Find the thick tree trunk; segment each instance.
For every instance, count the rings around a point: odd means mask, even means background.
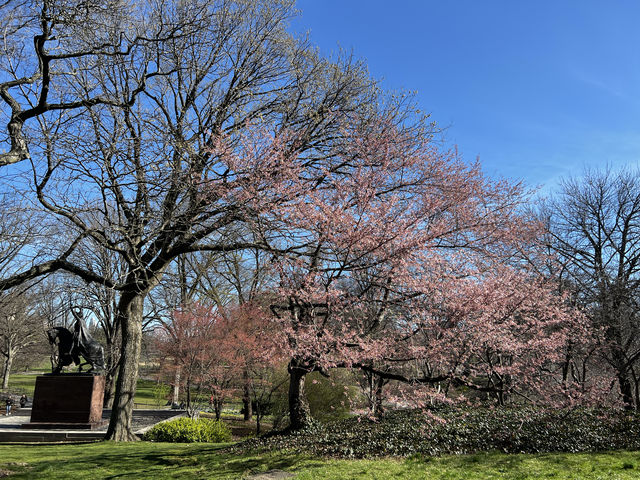
[[[633,388],[631,383],[626,372],[618,372],[618,379],[623,402],[625,410],[634,410],[634,401]]]
[[[365,373],[365,377],[367,381],[367,390],[369,415],[376,418],[382,418],[384,411],[382,404],[383,398],[383,388],[385,384],[385,380],[382,376],[371,373]]]
[[[13,359],[13,355],[9,349],[8,355],[5,357],[4,368],[2,387],[4,390],[8,389],[9,380]]]
[[[614,348],[612,354],[613,364],[616,369],[616,375],[619,385],[620,392],[625,410],[634,410],[634,402],[633,387],[631,382],[629,368],[626,357],[620,348]],[[618,344],[620,344],[620,340],[617,336]]]
[[[384,414],[384,409],[382,403],[383,399],[383,395],[384,379],[380,376],[377,375],[375,378],[373,400],[372,411],[372,415],[376,418],[382,418]]]
[[[305,377],[309,370],[301,368],[296,360],[292,359],[288,368],[290,378],[288,400],[289,405],[290,429],[295,430],[305,429],[311,422],[311,417],[309,405],[304,392]]]
[[[132,430],[132,418],[134,407],[134,400],[138,375],[138,368],[141,349],[144,294],[133,293],[128,295],[122,294],[118,308],[122,329],[122,344],[118,377],[116,383],[116,391],[109,425],[105,439],[117,441],[134,441],[139,439]]]

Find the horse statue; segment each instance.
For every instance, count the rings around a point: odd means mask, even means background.
[[[57,374],[61,372],[63,368],[72,364],[78,365],[79,371],[82,371],[83,366],[90,365],[89,370],[85,373],[101,373],[105,368],[103,347],[95,340],[91,336],[87,331],[84,325],[81,315],[71,309],[76,320],[73,333],[68,329],[64,327],[55,327],[48,330],[47,334],[49,342],[52,346],[57,346],[58,350],[54,368],[52,364],[53,373]],[[80,357],[84,358],[85,362],[81,362]]]

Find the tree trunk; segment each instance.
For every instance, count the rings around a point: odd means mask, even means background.
[[[258,436],[261,432],[261,419],[262,415],[261,410],[260,403],[259,400],[256,404],[256,433]]]
[[[109,425],[105,439],[117,441],[135,441],[139,439],[132,430],[132,418],[134,407],[134,400],[138,375],[138,368],[141,349],[143,308],[145,295],[138,293],[122,294],[118,307],[118,312],[122,327],[122,342],[119,371],[116,386],[115,398]]]
[[[113,405],[113,401],[115,393],[115,374],[118,364],[119,357],[117,352],[118,348],[116,344],[117,340],[115,337],[118,333],[113,333],[107,337],[105,352],[108,352],[105,359],[105,385],[104,400],[103,404],[105,408],[111,409]],[[115,330],[119,333],[119,327]]]
[[[4,367],[3,380],[2,387],[4,390],[8,389],[9,380],[13,359],[13,355],[10,348],[5,358]]]
[[[180,366],[177,366],[175,371],[173,385],[172,401],[172,405],[179,405],[179,392],[181,377],[181,370]]]
[[[630,371],[631,377],[633,381],[633,390],[634,392],[636,409],[640,409],[640,387],[638,375],[636,374],[635,370],[632,365],[630,369]]]
[[[115,391],[115,385],[114,376],[112,372],[108,372],[105,376],[105,389],[104,394],[103,407],[108,409],[112,408],[113,404],[114,397]]]
[[[634,410],[634,400],[633,389],[630,381],[626,372],[618,372],[618,379],[623,402],[625,410]]]
[[[305,378],[308,370],[299,367],[299,363],[294,359],[292,359],[288,368],[290,378],[288,400],[289,405],[290,429],[295,430],[305,429],[311,422],[311,418],[309,405],[304,392]]]
[[[571,366],[572,358],[571,353],[572,349],[570,344],[567,349],[567,353],[566,353],[564,361],[562,365],[562,382],[563,390],[568,390],[569,374],[571,370]]]
[[[620,392],[624,405],[624,410],[634,410],[634,401],[633,388],[629,377],[630,375],[629,369],[626,357],[620,348],[614,347],[612,354],[613,364],[616,370],[616,375],[619,385]]]
[[[374,388],[374,399],[372,413],[375,418],[382,418],[384,414],[384,409],[382,404],[383,398],[384,377],[377,375],[376,374]]]
[[[246,422],[251,420],[252,416],[252,405],[250,393],[250,387],[249,383],[248,372],[245,370],[243,374],[244,378],[243,395],[242,402],[243,400],[244,421]]]

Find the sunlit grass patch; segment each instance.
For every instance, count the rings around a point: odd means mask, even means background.
[[[378,459],[344,460],[317,458],[295,453],[232,454],[224,450],[225,445],[206,444],[124,443],[99,442],[90,444],[58,445],[0,445],[0,471],[16,479],[46,478],[51,479],[103,479],[115,477],[119,479],[237,479],[272,470],[282,470],[293,473],[297,479],[408,479],[463,479],[478,480],[504,478],[520,480],[547,478],[562,480],[576,479],[593,480],[599,479],[628,480],[640,478],[640,452],[614,452],[590,454],[514,454],[486,453],[467,455],[434,457],[415,455],[405,459],[382,458]]]

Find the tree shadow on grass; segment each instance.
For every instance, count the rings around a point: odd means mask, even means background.
[[[31,459],[24,468],[11,469],[15,474],[11,478],[34,478],[63,479],[67,480],[91,478],[91,480],[133,478],[138,479],[151,478],[155,480],[174,478],[188,479],[217,478],[241,478],[272,470],[283,470],[294,471],[303,459],[306,467],[312,466],[317,462],[295,454],[272,454],[240,455],[221,451],[225,447],[202,444],[181,444],[163,445],[146,443],[126,444],[103,443],[86,449],[81,445],[72,450],[62,448],[60,458],[53,455],[40,459]]]

